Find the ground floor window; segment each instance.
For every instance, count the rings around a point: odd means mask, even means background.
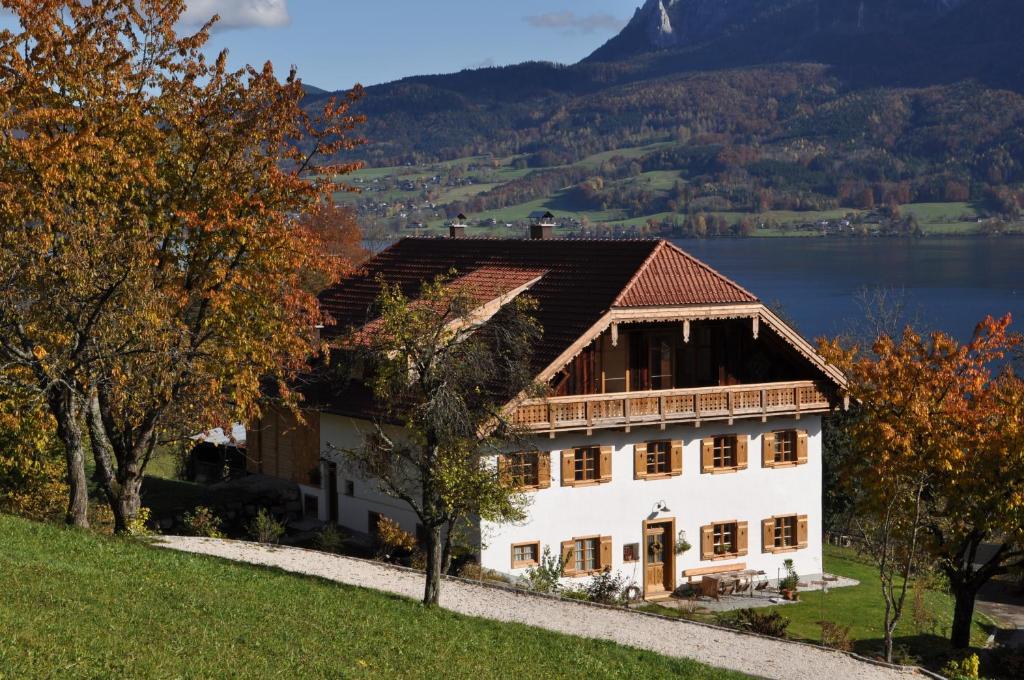
[[[303,494],[303,516],[307,518],[319,519],[319,497],[311,494]]]
[[[774,518],[774,547],[779,548],[785,548],[796,547],[797,543],[796,531],[797,517],[794,515],[791,516],[779,517]]]
[[[538,541],[533,542],[529,542],[513,544],[512,549],[512,568],[521,568],[535,566],[539,563],[540,546]]]
[[[715,555],[722,555],[736,553],[736,523],[732,522],[730,523],[715,524],[713,529],[714,551]]]

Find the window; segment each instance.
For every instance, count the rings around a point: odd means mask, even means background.
[[[774,433],[774,463],[796,463],[796,446],[797,434],[795,430],[787,430]]]
[[[600,568],[600,542],[598,538],[587,538],[575,541],[575,546],[574,555],[576,572],[586,572],[595,571]]]
[[[714,553],[717,555],[731,554],[735,552],[736,546],[736,523],[728,523],[726,524],[715,524],[713,530],[713,539]]]
[[[319,519],[319,497],[311,494],[303,494],[303,514],[304,518],[308,518]]]
[[[367,533],[374,538],[378,537],[380,532],[379,525],[382,515],[376,512],[368,511],[368,529]]]
[[[762,435],[763,457],[763,467],[788,467],[807,463],[808,435],[806,431],[790,429],[766,433]]]
[[[783,516],[776,516],[763,520],[762,531],[763,552],[775,553],[780,552],[787,552],[808,547],[808,519],[806,515],[785,515]]]
[[[635,457],[635,479],[658,479],[682,474],[683,442],[679,440],[673,441],[654,441],[634,445]]]
[[[612,446],[586,446],[562,450],[562,462],[561,477],[563,486],[571,486],[610,482],[612,478]]]
[[[350,480],[345,480],[343,488],[344,488],[344,495],[347,496],[352,497],[355,495],[354,490],[354,481]]]
[[[774,548],[781,548],[796,547],[796,516],[774,518]]]
[[[537,453],[519,453],[507,456],[508,472],[509,476],[513,483],[522,488],[536,488],[539,484],[539,462]]]
[[[612,565],[612,540],[610,536],[587,536],[585,537],[575,537],[570,540],[562,542],[563,574],[567,576],[582,576],[595,573],[605,569],[610,569]]]
[[[600,447],[584,447],[575,449],[574,454],[574,477],[575,481],[593,481],[598,479],[599,475],[599,471]]]
[[[672,445],[670,441],[660,441],[647,443],[647,449],[646,466],[648,475],[663,474],[668,474],[671,470],[671,447]]]
[[[733,472],[747,468],[747,458],[748,436],[744,434],[731,434],[703,438],[702,443],[702,472],[710,473]]]
[[[539,542],[533,542],[517,543],[512,545],[512,568],[516,569],[534,566],[539,563],[540,548]]]
[[[736,467],[736,437],[732,436],[719,436],[713,438],[713,466],[716,468],[731,468]]]
[[[701,560],[707,560],[730,559],[747,555],[747,539],[748,529],[747,522],[734,520],[721,521],[701,527]]]
[[[639,543],[629,543],[623,545],[623,562],[640,562]]]

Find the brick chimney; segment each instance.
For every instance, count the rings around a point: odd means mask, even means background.
[[[466,216],[461,213],[449,224],[449,234],[451,239],[462,238],[466,238]]]
[[[553,213],[546,212],[540,219],[538,223],[530,225],[530,236],[531,240],[550,240],[554,238],[555,219]]]

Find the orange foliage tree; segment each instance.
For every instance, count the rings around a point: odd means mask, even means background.
[[[846,346],[839,340],[820,343],[821,354],[844,370],[850,379],[850,396],[857,404],[857,414],[848,424],[854,451],[844,473],[863,493],[859,511],[868,513],[892,505],[891,495],[902,479],[916,482],[903,487],[915,490],[923,483],[922,547],[947,577],[956,602],[950,642],[956,647],[968,647],[976,594],[989,579],[1024,564],[1024,381],[1014,372],[1011,354],[1022,345],[1022,335],[1010,331],[1010,316],[997,320],[989,317],[978,326],[970,342],[962,343],[939,331],[926,338],[907,328],[898,339],[882,333],[870,348]]]
[[[339,274],[340,260],[322,257],[325,238],[291,217],[320,209],[338,187],[332,179],[356,167],[326,161],[358,143],[352,132],[362,119],[349,111],[360,89],[312,114],[302,109],[303,89],[294,71],[280,81],[269,62],[261,68],[228,69],[225,52],[208,61],[201,51],[216,18],[193,35],[179,37],[174,28],[185,7],[185,0],[4,0],[19,22],[19,29],[0,32],[0,268],[0,377],[49,407],[65,452],[69,489],[68,522],[87,525],[84,456],[90,446],[119,531],[125,531],[139,511],[142,475],[155,446],[206,427],[256,415],[262,380],[273,375],[287,382],[319,348],[314,326],[322,321],[315,295],[307,286],[311,273],[329,281]]]

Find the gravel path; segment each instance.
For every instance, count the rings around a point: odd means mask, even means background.
[[[574,602],[518,594],[514,591],[448,580],[441,589],[441,607],[463,614],[502,621],[510,621],[591,638],[604,639],[670,656],[689,658],[717,667],[730,669],[761,677],[795,680],[823,678],[833,680],[919,678],[926,677],[908,670],[900,671],[876,666],[840,653],[805,645],[756,637],[682,621],[667,620],[616,609],[597,608]],[[352,585],[385,591],[417,599],[422,596],[423,578],[420,574],[373,562],[295,548],[268,546],[248,542],[163,535],[156,545],[182,551],[210,555],[241,562],[277,567],[287,571],[315,576]]]

